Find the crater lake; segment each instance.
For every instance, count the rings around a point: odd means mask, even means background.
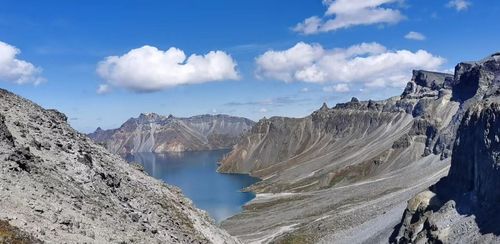
[[[153,177],[180,188],[185,195],[192,200],[195,206],[208,212],[218,223],[227,218],[242,211],[242,206],[255,197],[255,194],[248,192],[241,192],[242,189],[258,181],[259,180],[248,175],[234,174],[222,174],[217,172],[218,162],[229,150],[215,150],[213,151],[206,151],[186,152],[162,154],[152,153],[138,153],[126,156],[128,161],[140,164],[149,175]]]

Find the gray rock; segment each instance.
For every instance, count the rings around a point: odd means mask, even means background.
[[[500,103],[499,88],[500,60],[498,56],[493,55],[488,58],[479,62],[464,63],[457,65],[453,95],[456,99],[462,101],[461,110],[459,110],[456,117],[461,119],[461,123],[456,128],[454,143],[452,150],[449,175],[430,188],[434,194],[443,204],[423,208],[417,212],[412,210],[411,201],[415,201],[418,196],[411,200],[403,216],[403,220],[393,234],[392,242],[404,243],[415,242],[438,243],[500,243],[500,220],[497,206],[500,199],[500,166]]]
[[[223,222],[222,226],[232,234],[246,240],[261,240],[288,243],[299,242],[340,243],[387,242],[392,234],[392,240],[415,242],[430,240],[444,240],[445,232],[435,232],[441,227],[431,213],[448,200],[439,194],[435,197],[422,197],[418,202],[426,202],[420,207],[406,212],[401,222],[401,216],[408,199],[437,182],[440,177],[447,175],[450,158],[458,150],[463,151],[464,163],[470,163],[473,158],[465,158],[471,147],[482,148],[478,145],[461,148],[457,132],[464,117],[470,117],[466,112],[477,103],[489,99],[496,99],[499,93],[500,56],[492,56],[482,61],[458,64],[454,75],[423,71],[414,71],[412,79],[400,96],[378,101],[361,101],[353,98],[350,102],[338,104],[330,109],[323,107],[304,118],[287,118],[275,117],[259,121],[240,141],[221,163],[219,172],[246,173],[263,180],[246,189],[257,193],[257,198],[247,205],[244,212]],[[477,199],[496,199],[496,195],[484,193],[499,187],[494,182],[490,187],[474,185],[478,190]],[[478,181],[477,171],[470,165],[459,177],[469,179],[463,183]],[[451,210],[441,215],[456,217],[463,213],[463,205],[457,200],[457,210]],[[463,231],[474,231],[469,219],[460,225]],[[484,125],[473,124],[479,131],[469,140],[477,140]],[[495,136],[483,139],[489,145],[494,145]],[[489,132],[496,134],[496,124],[490,123]],[[495,171],[483,175],[490,178],[497,177]],[[394,226],[399,223],[401,232],[394,232]],[[490,169],[495,163],[485,163],[485,168]],[[483,156],[493,158],[489,153]]]
[[[73,130],[66,122],[67,118],[61,113],[54,110],[46,110],[31,102],[4,90],[0,91],[0,242],[5,242],[5,233],[15,238],[15,233],[26,234],[26,238],[32,238],[27,243],[45,242],[50,243],[198,243],[238,243],[240,242],[216,226],[211,218],[203,211],[197,209],[177,189],[146,175],[133,167],[116,155],[97,145],[84,135]],[[3,220],[9,221],[8,226],[4,225]],[[4,227],[11,232],[4,232]]]
[[[12,135],[5,124],[5,118],[1,113],[0,116],[0,140],[4,141],[6,143],[10,146],[14,146],[14,139]]]
[[[152,113],[147,114],[142,114],[137,118],[132,118],[125,122],[120,128],[111,130],[103,130],[99,128],[88,136],[95,141],[102,144],[112,152],[122,155],[139,152],[154,152],[158,153],[188,151],[223,149],[231,148],[237,141],[242,134],[251,128],[255,123],[248,119],[223,115],[203,115],[186,118],[177,118],[171,115],[167,117]]]

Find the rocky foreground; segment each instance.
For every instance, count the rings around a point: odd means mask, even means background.
[[[495,209],[493,202],[497,201],[497,153],[496,142],[500,134],[496,120],[496,100],[500,93],[500,53],[480,61],[463,63],[456,66],[454,75],[423,71],[416,71],[401,96],[381,101],[359,101],[354,98],[349,102],[329,108],[325,105],[308,117],[297,119],[277,117],[261,120],[242,139],[222,162],[220,172],[247,173],[263,180],[247,189],[257,193],[257,198],[245,206],[245,211],[223,222],[222,226],[230,233],[247,242],[307,243],[375,243],[429,241],[440,240],[446,242],[496,240],[497,231],[487,231],[481,226],[494,226],[495,221],[471,223],[481,218],[465,215],[479,212],[472,202],[483,202],[488,198],[490,209]],[[440,197],[440,203],[469,191],[475,192],[464,201],[447,202],[440,210],[444,214],[436,214],[435,195],[451,192]],[[449,173],[451,157],[453,161],[447,183],[437,184],[435,193],[424,191]],[[431,215],[439,216],[436,224],[432,225]],[[477,120],[481,127],[470,123]],[[474,150],[476,156],[466,156]],[[417,195],[415,199],[407,205],[407,201]],[[470,179],[458,184],[463,178]]]
[[[130,165],[104,148],[94,143],[84,135],[77,132],[68,125],[66,116],[54,110],[46,110],[31,102],[4,90],[0,90],[0,242],[15,243],[34,243],[38,242],[57,243],[237,243],[238,241],[214,225],[206,213],[193,207],[190,201],[177,189],[145,175],[141,170]]]
[[[123,155],[140,152],[152,152],[159,153],[191,151],[227,149],[232,148],[237,142],[242,134],[250,129],[255,123],[248,119],[224,115],[202,115],[185,118],[179,118],[172,116],[163,116],[153,113],[142,114],[137,118],[128,119],[119,129],[105,130],[98,128],[95,132],[88,135],[91,139],[102,144],[112,152],[118,154]]]

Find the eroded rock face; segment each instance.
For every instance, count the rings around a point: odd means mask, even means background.
[[[500,199],[500,171],[498,165],[500,161],[500,119],[500,99],[495,101],[487,101],[477,104],[468,110],[459,128],[453,152],[450,171],[447,177],[442,179],[432,188],[433,192],[429,191],[424,192],[411,199],[405,212],[397,237],[391,241],[401,243],[422,242],[443,242],[448,243],[465,242],[469,243],[490,241],[493,239],[499,241],[498,234],[500,221],[496,219],[497,205]],[[421,202],[424,195],[426,196],[426,202],[433,202],[433,204],[415,204]]]
[[[500,99],[499,95],[500,73],[499,56],[495,55],[480,62],[460,64],[457,68],[456,79],[457,85],[454,89],[454,95],[458,90],[458,99],[466,99],[461,107],[467,108],[458,127],[454,143],[450,170],[448,176],[442,179],[435,185],[430,188],[434,204],[421,207],[417,212],[413,210],[412,203],[418,200],[418,196],[410,200],[401,222],[394,234],[395,238],[390,241],[401,243],[425,242],[434,243],[488,243],[500,241],[500,220],[497,207],[500,200]]]
[[[29,243],[45,242],[50,243],[238,243],[238,241],[216,226],[206,213],[193,207],[189,199],[185,198],[179,190],[150,177],[71,128],[66,122],[66,116],[54,110],[46,110],[33,103],[4,90],[0,90],[0,242]]]
[[[219,170],[223,172],[249,173],[263,180],[248,188],[265,196],[250,203],[243,214],[235,216],[223,222],[222,226],[234,234],[248,239],[267,238],[286,243],[296,241],[332,243],[364,242],[368,243],[387,242],[392,234],[392,241],[408,242],[429,241],[456,241],[461,239],[442,239],[449,234],[445,221],[459,219],[462,214],[471,212],[470,203],[451,198],[451,194],[445,197],[434,189],[461,189],[458,195],[463,194],[463,189],[477,189],[474,199],[496,199],[497,195],[490,192],[498,185],[492,182],[491,186],[476,183],[480,179],[497,177],[495,171],[485,172],[495,167],[493,161],[486,161],[485,165],[469,166],[455,177],[467,179],[465,184],[440,188],[436,186],[413,198],[401,221],[401,216],[407,201],[433,184],[447,174],[452,154],[463,158],[463,164],[486,157],[493,159],[495,153],[472,157],[467,155],[473,146],[479,151],[495,148],[496,121],[471,123],[463,130],[460,122],[474,114],[466,112],[487,99],[494,100],[499,94],[500,55],[493,55],[483,60],[458,64],[454,75],[423,71],[414,71],[412,79],[400,96],[380,101],[361,101],[353,98],[350,102],[338,104],[334,108],[323,107],[309,116],[300,119],[274,118],[262,120],[236,145],[234,149],[223,161]],[[486,129],[491,135],[484,137],[484,144],[468,145],[456,131],[470,131],[477,137],[467,136],[472,141],[485,134],[481,130]],[[470,218],[462,221],[454,231],[475,233],[480,227],[472,225]],[[270,237],[266,228],[285,232]],[[483,172],[478,178],[475,167],[479,167]],[[307,206],[307,209],[298,209],[293,206]],[[398,231],[392,231],[398,222]]]
[[[495,204],[500,202],[500,103],[480,104],[475,106],[468,111],[459,128],[454,150],[451,169],[447,179],[448,185],[440,187],[446,192],[452,195],[467,193],[471,194],[472,198],[483,204]]]
[[[459,108],[459,103],[451,100],[453,75],[424,71],[414,71],[413,78],[401,96],[379,101],[360,101],[353,97],[350,102],[337,104],[334,108],[328,108],[325,104],[309,116],[300,119],[276,117],[259,121],[240,141],[233,150],[223,161],[219,171],[224,172],[249,173],[257,177],[266,178],[273,175],[272,179],[263,181],[253,186],[252,190],[279,192],[294,189],[306,190],[327,188],[334,185],[351,183],[377,175],[383,172],[405,167],[409,162],[399,162],[396,156],[412,145],[424,146],[424,151],[416,150],[414,158],[431,154],[435,148],[440,134],[452,121],[454,115]],[[364,149],[368,150],[365,154],[347,162],[347,158],[360,153]],[[295,170],[287,175],[290,168]],[[309,185],[305,188],[300,188],[301,185]],[[296,177],[303,174],[305,177]]]
[[[453,120],[461,104],[452,100],[452,75],[415,70],[414,77],[402,95],[380,101],[361,101],[356,98],[329,108],[325,105],[305,118],[288,118],[276,117],[261,120],[246,134],[222,162],[219,172],[248,173],[263,179],[247,189],[258,193],[257,199],[248,204],[243,214],[235,216],[223,222],[222,226],[232,234],[249,241],[262,240],[289,243],[299,242],[314,243],[387,242],[394,226],[400,219],[402,208],[410,197],[434,183],[446,173],[449,159],[445,157],[441,160],[441,153],[432,154],[439,136]],[[266,197],[259,198],[259,193]]]
[[[236,143],[240,136],[254,125],[253,121],[243,118],[235,117],[224,115],[203,115],[186,118],[178,118],[171,116],[166,117],[153,113],[142,114],[137,118],[132,118],[125,122],[120,128],[111,130],[103,130],[99,128],[88,136],[97,142],[105,145],[111,152],[123,155],[140,152],[154,152],[158,153],[188,151],[223,149],[231,148]]]

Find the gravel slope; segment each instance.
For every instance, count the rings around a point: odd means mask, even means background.
[[[0,219],[42,241],[49,243],[237,243],[236,239],[214,225],[206,213],[193,207],[190,201],[178,190],[146,175],[126,162],[71,128],[67,123],[65,115],[53,110],[46,110],[31,102],[4,90],[0,90]]]
[[[414,71],[412,79],[400,96],[378,101],[359,101],[355,98],[348,102],[329,108],[325,105],[309,116],[297,119],[276,117],[259,121],[242,139],[222,162],[219,172],[247,173],[263,180],[246,189],[264,195],[247,204],[244,212],[223,222],[222,227],[245,242],[254,243],[387,243],[399,223],[408,200],[447,175],[457,130],[467,108],[483,97],[474,96],[477,88],[462,81],[464,77],[472,77],[478,71],[465,64],[458,64],[455,75],[423,71]],[[488,85],[479,90],[489,90]]]

